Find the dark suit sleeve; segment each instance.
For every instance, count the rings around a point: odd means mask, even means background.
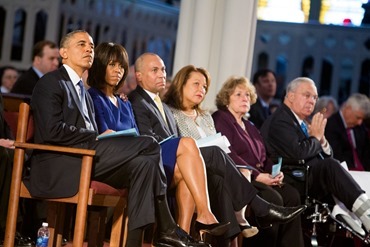
[[[10,139],[14,139],[14,137],[9,126],[5,120],[4,113],[4,106],[3,99],[0,93],[0,138]]]
[[[346,130],[339,114],[339,113],[334,114],[336,115],[331,116],[328,120],[325,131],[325,136],[331,146],[333,150],[333,156],[340,161],[347,161],[347,165],[350,167],[354,166],[352,157],[352,151],[347,138]]]
[[[47,143],[68,146],[75,146],[81,143],[87,142],[95,140],[97,134],[95,131],[87,130],[82,116],[77,107],[76,103],[72,97],[71,93],[66,85],[66,81],[60,76],[59,71],[52,73],[50,73],[41,78],[37,84],[32,95],[31,104],[35,120],[35,141],[38,143]]]
[[[320,153],[322,152],[322,148],[320,142],[316,138],[312,137],[306,138],[298,125],[298,122],[294,118],[294,116],[286,106],[287,109],[283,110],[281,108],[272,115],[267,124],[262,126],[261,132],[262,132],[266,142],[269,146],[269,152],[288,159],[293,161],[306,160],[316,157]]]
[[[153,137],[159,142],[163,140],[165,138],[163,138],[154,131],[156,125],[160,124],[160,123],[155,115],[153,114],[151,109],[149,109],[149,106],[147,102],[137,94],[135,94],[135,97],[131,98],[130,99],[134,113],[136,122],[137,125],[141,135],[148,135]]]

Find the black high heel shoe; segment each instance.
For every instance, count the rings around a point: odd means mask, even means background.
[[[198,232],[199,232],[202,242],[204,238],[204,234],[207,233],[214,236],[219,236],[224,234],[230,227],[230,222],[224,223],[205,224],[204,224],[197,221],[195,223],[195,231]]]

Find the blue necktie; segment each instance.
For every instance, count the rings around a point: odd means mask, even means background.
[[[309,137],[307,126],[303,121],[301,124],[301,128],[304,133],[306,137]]]
[[[94,128],[91,121],[89,117],[89,115],[86,103],[85,96],[85,89],[83,85],[83,83],[81,80],[78,82],[79,90],[80,88],[79,96],[80,94],[81,105],[83,112],[84,117],[87,129],[92,130],[94,130]]]

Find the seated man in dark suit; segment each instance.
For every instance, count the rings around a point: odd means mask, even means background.
[[[277,87],[277,83],[275,74],[272,70],[266,69],[261,69],[256,72],[253,77],[253,81],[252,82],[255,87],[258,97],[256,103],[251,106],[249,113],[250,116],[249,119],[259,129],[267,118],[272,113],[271,108],[274,104],[274,106],[281,104],[279,103],[281,102],[274,98],[276,94]]]
[[[304,210],[304,206],[287,208],[279,207],[268,203],[256,195],[256,191],[249,182],[237,169],[231,158],[218,147],[213,146],[199,148],[205,163],[207,174],[207,179],[212,210],[220,222],[230,222],[231,227],[227,233],[223,236],[226,241],[235,237],[241,230],[239,225],[235,216],[235,211],[241,211],[248,204],[258,216],[266,216],[269,222],[276,221],[280,223],[284,223],[292,219]],[[129,96],[134,112],[137,125],[141,134],[153,136],[157,141],[161,141],[173,135],[179,138],[179,134],[174,117],[169,107],[161,102],[155,102],[156,96],[165,88],[166,80],[166,69],[163,61],[158,55],[151,53],[145,53],[138,58],[135,63],[136,78],[138,83],[137,87]],[[271,218],[272,214],[279,217]]]
[[[59,66],[59,54],[57,44],[51,41],[43,40],[36,43],[33,48],[32,53],[32,66],[18,78],[10,92],[13,93],[31,95],[34,88],[38,80],[45,74],[52,71],[56,70]]]
[[[154,138],[146,136],[134,137],[97,139],[97,128],[94,116],[94,109],[92,100],[82,84],[82,74],[91,67],[94,59],[94,44],[92,38],[86,31],[77,30],[65,35],[60,42],[60,55],[62,59],[63,66],[57,70],[44,75],[38,82],[34,89],[31,102],[35,124],[35,143],[58,145],[79,148],[94,149],[96,153],[92,176],[94,180],[100,181],[116,188],[129,188],[128,203],[129,230],[126,246],[131,247],[141,247],[143,230],[149,224],[157,223],[157,237],[154,242],[154,246],[209,246],[205,243],[195,241],[180,228],[176,224],[169,211],[166,198],[166,180],[160,156],[160,147]],[[32,196],[41,197],[63,197],[72,196],[77,193],[81,158],[69,155],[61,155],[46,151],[33,153],[31,163],[30,180],[25,182]]]
[[[368,130],[364,123],[363,124],[364,119],[370,116],[370,100],[366,95],[355,93],[348,98],[342,105],[339,111],[331,116],[328,120],[325,130],[325,135],[333,150],[333,156],[340,161],[346,161],[349,170],[365,171],[370,171],[370,140],[368,134]]]
[[[283,165],[292,164],[304,164],[309,166],[308,181],[308,194],[313,197],[319,199],[329,194],[333,195],[337,198],[362,221],[364,227],[369,233],[370,227],[370,201],[364,190],[358,185],[347,171],[340,165],[339,161],[332,157],[332,150],[324,134],[325,128],[327,121],[320,112],[315,114],[309,124],[306,122],[313,111],[318,98],[317,89],[314,82],[310,79],[305,77],[301,77],[293,80],[287,85],[284,103],[266,120],[261,129],[261,133],[265,141],[268,152],[272,158],[282,157],[285,162]]]

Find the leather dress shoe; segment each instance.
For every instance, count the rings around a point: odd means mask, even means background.
[[[19,232],[16,232],[14,242],[14,246],[17,247],[29,247],[34,246],[35,243],[32,241],[30,237],[26,237],[22,236]],[[0,247],[3,247],[3,243],[4,241],[2,238],[0,241]],[[3,236],[0,237],[3,238]]]
[[[271,226],[271,224],[276,223],[284,224],[289,222],[302,213],[307,207],[306,205],[303,205],[295,207],[286,207],[278,206],[270,203],[270,207],[266,216],[260,217],[256,217],[256,221],[262,229],[263,228]]]
[[[155,240],[153,242],[153,246],[158,247],[211,247],[210,245],[204,242],[195,240],[183,230],[180,227],[176,226],[175,228],[167,232],[159,232],[156,236]]]

